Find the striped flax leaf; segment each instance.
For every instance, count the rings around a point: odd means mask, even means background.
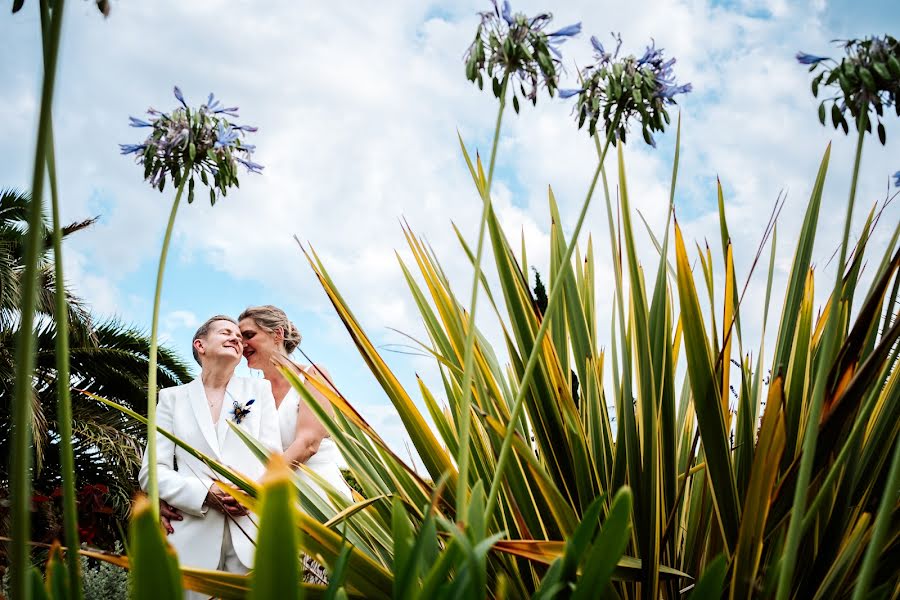
[[[678,272],[678,288],[684,326],[687,366],[692,388],[701,437],[705,451],[709,481],[709,488],[716,510],[716,515],[729,552],[733,552],[736,545],[740,520],[740,513],[728,439],[720,400],[721,396],[707,344],[707,336],[680,229],[676,223],[676,261]]]

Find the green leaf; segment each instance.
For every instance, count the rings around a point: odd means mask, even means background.
[[[818,91],[820,83],[825,74],[824,72],[813,78],[811,85],[812,92],[815,98],[818,96]]]
[[[819,106],[818,113],[819,119],[822,125],[825,125],[826,116],[825,101],[821,102]]]
[[[885,65],[885,63],[878,62],[874,62],[872,66],[880,78],[889,81],[892,79],[889,70]]]
[[[889,56],[887,60],[887,64],[890,71],[894,78],[900,78],[900,61],[894,56]],[[900,106],[900,104],[897,105]]]
[[[717,600],[721,598],[724,590],[724,583],[727,567],[726,556],[720,553],[712,562],[708,564],[690,595],[689,600]]]
[[[630,520],[632,509],[632,496],[629,488],[625,487],[619,490],[614,498],[607,518],[600,533],[594,543],[585,560],[581,576],[571,600],[585,600],[597,597],[598,592],[605,589],[609,584],[613,574],[628,544],[630,532]]]
[[[51,600],[51,598],[48,594],[46,587],[45,589],[44,581],[39,570],[35,567],[30,567],[31,583],[31,600]]]
[[[698,424],[707,462],[709,488],[726,545],[729,551],[733,551],[737,543],[740,514],[729,441],[727,435],[718,381],[708,346],[708,338],[680,228],[675,222],[678,293],[682,311],[682,321],[684,328],[684,341],[689,377],[695,403]]]
[[[194,143],[190,142],[188,149],[189,151],[189,155],[191,162],[195,162],[196,152],[196,147]]]
[[[167,543],[147,498],[142,496],[135,502],[129,527],[130,535],[129,545],[131,570],[131,600],[181,600],[183,594],[182,589],[181,574],[175,552]]]
[[[879,140],[882,145],[886,145],[886,132],[885,128],[883,124],[879,122],[877,128]]]
[[[835,129],[839,126],[842,120],[842,115],[840,110],[836,102],[832,104],[831,115],[832,119],[832,123]]]
[[[874,93],[877,91],[877,87],[875,83],[874,79],[870,71],[865,67],[860,67],[859,71],[859,75],[864,85],[869,92]]]
[[[296,495],[292,481],[293,473],[280,454],[274,453],[269,460],[267,470],[261,481],[262,485],[259,508],[259,527],[249,600],[300,600],[303,591],[297,584],[301,579],[300,563],[297,558],[299,551],[299,537],[297,523]]]
[[[513,107],[516,113],[518,114],[520,110],[520,107],[518,98],[515,94],[513,97]]]

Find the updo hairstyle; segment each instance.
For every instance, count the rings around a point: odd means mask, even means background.
[[[284,310],[272,305],[250,306],[240,314],[238,321],[248,318],[252,319],[256,325],[268,333],[273,335],[279,327],[283,332],[283,344],[287,355],[291,354],[301,342],[302,336],[296,327],[288,318]]]

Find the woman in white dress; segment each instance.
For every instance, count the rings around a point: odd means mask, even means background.
[[[331,403],[307,380],[314,377],[330,386],[330,376],[321,365],[301,366],[288,358],[301,342],[301,334],[282,310],[272,305],[250,307],[243,311],[238,319],[244,345],[244,356],[250,368],[261,370],[265,379],[271,383],[279,419],[285,460],[295,466],[303,464],[350,499],[351,492],[340,471],[344,462],[339,449],[315,414],[279,370],[279,365],[292,365],[302,380],[306,389],[325,411],[333,415]],[[301,468],[297,472],[324,497],[328,498],[321,489]]]

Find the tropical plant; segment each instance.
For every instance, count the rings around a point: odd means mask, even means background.
[[[145,415],[146,403],[145,391],[149,337],[143,332],[113,319],[95,322],[82,302],[70,289],[66,291],[66,303],[69,328],[69,388],[91,391],[114,399]],[[134,480],[146,434],[140,424],[79,395],[74,401],[74,482],[78,488],[88,484],[101,484],[109,487],[111,500],[120,518],[126,517],[135,488]],[[48,495],[62,484],[63,472],[60,454],[60,431],[57,419],[58,391],[56,305],[54,300],[56,285],[53,256],[48,246],[53,232],[45,219],[41,224],[45,245],[40,255],[36,341],[36,365],[34,373],[32,422],[35,466],[34,488]],[[11,190],[2,190],[0,194],[0,455],[9,456],[11,440],[11,414],[13,395],[15,337],[19,322],[20,281],[24,271],[22,260],[26,218],[30,207],[29,195]],[[190,377],[188,367],[177,354],[163,347],[159,369],[160,380],[167,386],[186,382]],[[63,238],[90,227],[96,220],[90,219],[62,227]],[[9,485],[8,462],[0,463],[0,487]]]

